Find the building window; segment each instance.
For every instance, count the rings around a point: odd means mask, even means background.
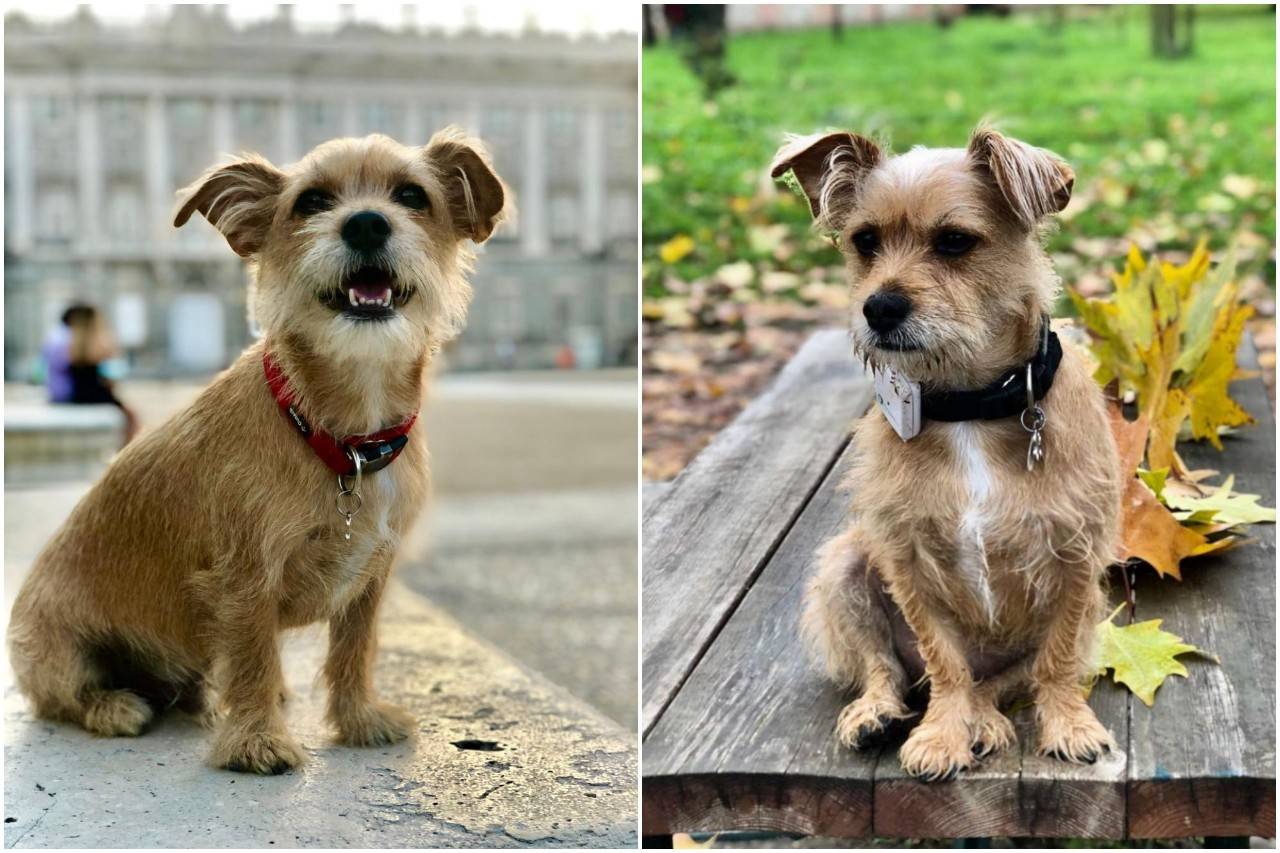
[[[308,151],[326,141],[342,135],[342,121],[341,110],[337,104],[313,100],[300,102],[298,109],[298,132],[302,151]]]
[[[70,97],[52,96],[39,96],[31,98],[31,124],[33,139],[34,164],[38,174],[53,175],[69,175],[74,173],[77,163],[76,153],[78,136],[73,102]]]
[[[582,136],[580,116],[577,111],[567,108],[560,107],[552,109],[548,114],[547,125],[547,151],[549,166],[549,182],[556,186],[577,187],[582,178]]]
[[[397,105],[393,105],[383,102],[371,102],[362,105],[359,110],[359,132],[363,134],[381,133],[400,141],[404,133],[403,110]]]
[[[75,233],[77,225],[75,195],[70,187],[56,186],[39,190],[37,194],[36,209],[36,238],[42,242],[60,243],[70,241]]]
[[[140,189],[135,186],[122,185],[110,188],[107,193],[106,216],[105,226],[108,237],[114,242],[128,244],[140,242],[145,238],[146,214],[144,196]]]
[[[283,156],[279,149],[279,105],[275,102],[264,99],[246,99],[235,102],[233,109],[233,132],[234,144],[237,152],[246,151],[260,154],[272,160],[278,160]]]
[[[488,144],[499,174],[511,185],[518,186],[523,172],[524,138],[524,125],[523,116],[511,108],[501,107],[491,107],[484,110],[481,115],[480,135]]]
[[[579,203],[576,196],[565,194],[556,194],[551,198],[550,207],[550,236],[552,240],[557,242],[566,241],[572,242],[578,240],[580,229]]]
[[[109,97],[100,101],[98,118],[99,130],[102,141],[102,164],[104,173],[108,175],[142,175],[145,170],[145,146],[139,142],[145,137],[145,103],[141,98]]]
[[[525,331],[525,325],[522,298],[523,291],[518,283],[505,278],[494,282],[492,294],[489,300],[489,336],[495,340],[518,341]]]
[[[170,142],[169,154],[171,166],[171,186],[176,188],[186,186],[213,164],[216,154],[213,148],[212,135],[212,111],[210,102],[204,99],[184,98],[169,102],[167,113]]]
[[[633,239],[637,233],[637,214],[635,193],[613,190],[609,194],[608,201],[607,224],[607,239]]]
[[[635,112],[615,109],[607,111],[605,119],[606,157],[610,177],[634,183],[637,152],[637,129]]]

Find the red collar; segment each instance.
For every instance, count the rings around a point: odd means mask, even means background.
[[[295,406],[296,396],[278,362],[268,350],[263,351],[263,370],[270,389],[281,411],[322,461],[337,474],[344,476],[355,474],[355,465],[351,453],[360,453],[362,473],[372,473],[389,465],[401,452],[407,443],[407,435],[416,421],[417,411],[398,424],[371,434],[349,436],[339,439],[310,425]]]

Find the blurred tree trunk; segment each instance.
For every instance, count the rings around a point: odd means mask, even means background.
[[[1064,28],[1066,19],[1066,7],[1062,4],[1052,4],[1043,6],[1045,17],[1046,32],[1053,37],[1060,37]]]
[[[664,16],[674,42],[678,43],[682,55],[692,71],[702,81],[705,97],[712,98],[721,90],[733,84],[736,80],[725,64],[725,52],[727,36],[726,11],[724,4],[668,4],[663,6]]]
[[[843,7],[839,4],[831,4],[831,24],[833,39],[841,42],[843,34]]]
[[[1195,7],[1191,5],[1182,6],[1157,4],[1150,6],[1151,18],[1152,50],[1155,57],[1176,58],[1189,55],[1193,49]]]

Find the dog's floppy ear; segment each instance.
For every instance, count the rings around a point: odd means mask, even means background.
[[[881,162],[882,152],[875,142],[857,134],[841,132],[791,138],[777,152],[770,167],[770,175],[776,179],[791,171],[808,199],[811,212],[815,219],[826,219],[830,223],[832,210],[838,206],[844,191],[853,191],[863,176]]]
[[[968,155],[979,167],[987,170],[1017,219],[1027,228],[1033,228],[1044,216],[1064,210],[1070,200],[1074,182],[1074,172],[1068,164],[1051,152],[1002,135],[991,128],[980,127],[973,133],[968,146]]]
[[[259,250],[274,215],[276,198],[284,187],[284,175],[266,160],[255,155],[211,169],[179,193],[180,205],[174,219],[175,227],[182,227],[196,210],[222,233],[233,250],[243,257],[251,256]]]
[[[505,188],[490,164],[488,154],[479,142],[468,137],[459,130],[451,127],[436,133],[425,147],[425,155],[430,165],[436,170],[447,195],[450,217],[460,235],[479,243],[486,241],[507,212],[509,205]]]

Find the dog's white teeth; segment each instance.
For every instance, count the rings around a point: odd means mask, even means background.
[[[353,307],[366,306],[375,306],[385,308],[391,307],[393,300],[393,296],[390,289],[385,290],[380,296],[366,296],[358,292],[358,288],[350,288],[348,291],[348,296],[350,303]]]

